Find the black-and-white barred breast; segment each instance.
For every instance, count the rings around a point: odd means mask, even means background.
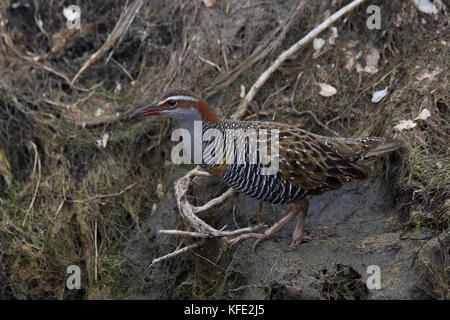
[[[257,199],[267,201],[273,203],[289,203],[300,199],[306,195],[306,190],[292,184],[282,178],[278,172],[274,174],[264,174],[261,169],[269,167],[267,164],[262,164],[259,151],[251,155],[249,147],[250,140],[245,138],[245,145],[236,144],[236,139],[233,137],[233,141],[227,140],[227,130],[236,130],[238,134],[240,129],[242,134],[248,133],[248,130],[254,129],[253,122],[223,122],[218,125],[205,121],[204,120],[202,129],[204,138],[202,147],[203,149],[203,162],[201,166],[204,168],[211,168],[218,164],[217,161],[217,146],[221,143],[219,150],[222,150],[222,155],[218,157],[220,159],[225,159],[227,150],[234,144],[235,148],[235,153],[243,152],[244,161],[239,162],[237,154],[234,154],[232,163],[229,163],[223,175],[222,180],[228,185],[237,191]],[[211,129],[215,129],[220,131],[223,139],[222,142],[216,140],[217,136],[213,139],[207,132]],[[256,132],[257,147],[262,140],[266,143],[269,138],[263,138]],[[278,157],[278,153],[274,156]]]
[[[278,173],[274,175],[262,175],[261,172],[262,165],[258,164],[233,164],[226,169],[222,180],[228,185],[237,191],[257,199],[267,201],[273,203],[289,203],[298,200],[306,195],[306,191],[298,187],[294,186],[288,182],[280,178]]]

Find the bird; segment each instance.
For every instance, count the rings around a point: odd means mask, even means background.
[[[249,238],[255,238],[254,250],[257,244],[272,237],[288,223],[298,217],[291,245],[296,246],[306,240],[304,229],[310,198],[341,187],[345,183],[367,180],[371,171],[371,164],[376,158],[390,153],[403,145],[403,140],[378,137],[352,138],[322,136],[289,124],[267,121],[245,121],[221,120],[201,97],[187,90],[178,88],[167,90],[156,97],[153,102],[137,110],[128,117],[134,119],[158,115],[166,116],[177,120],[181,128],[189,132],[189,137],[182,141],[191,160],[195,157],[195,143],[196,125],[207,138],[202,140],[200,153],[204,153],[199,163],[201,167],[239,193],[274,204],[289,204],[290,208],[287,214],[276,223],[262,233],[258,232],[247,233],[234,238],[233,244]],[[226,152],[246,130],[275,133],[271,135],[256,135],[257,148],[262,148],[265,142],[266,150],[275,150],[268,159],[277,160],[277,168],[271,174],[261,170],[268,167],[268,161],[259,153],[250,151],[250,139],[242,139],[248,144],[234,148],[242,153],[240,161],[236,161],[235,154]],[[217,149],[219,139],[212,139],[208,132],[225,137]],[[226,135],[236,130],[238,137]],[[214,154],[218,149],[220,154]],[[204,156],[211,153],[210,157]]]

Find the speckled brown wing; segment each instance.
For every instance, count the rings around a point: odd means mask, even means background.
[[[326,191],[339,188],[346,182],[366,180],[370,172],[369,162],[378,155],[394,150],[401,145],[400,141],[387,142],[382,138],[371,137],[362,139],[327,137],[313,134],[298,128],[280,124],[276,124],[280,131],[280,151],[279,173],[281,177],[293,185],[308,190],[308,194],[320,194]]]
[[[387,141],[383,138],[376,138],[372,137],[363,139],[329,137],[316,135],[296,127],[274,122],[244,121],[224,121],[215,127],[223,130],[230,129],[266,129],[267,133],[277,130],[279,138],[279,154],[272,154],[271,142],[272,132],[265,138],[258,137],[258,143],[266,142],[268,151],[272,160],[277,157],[279,161],[278,171],[275,177],[261,177],[258,164],[230,165],[223,163],[219,165],[210,166],[208,170],[215,176],[221,179],[240,192],[259,198],[269,199],[273,202],[280,201],[290,201],[305,194],[316,195],[342,186],[345,182],[366,180],[370,173],[369,162],[377,156],[394,150],[402,145],[402,141],[395,140]],[[257,163],[262,160],[258,156]],[[276,195],[280,195],[279,200]]]

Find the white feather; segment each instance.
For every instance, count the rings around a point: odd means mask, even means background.
[[[170,100],[176,100],[174,101],[182,100],[186,100],[196,102],[198,102],[198,99],[190,96],[178,95],[177,96],[173,96],[169,97],[162,101],[157,104],[159,106],[165,103]]]

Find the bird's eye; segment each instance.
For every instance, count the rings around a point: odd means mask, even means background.
[[[168,102],[166,102],[170,105],[168,106],[174,106],[178,103],[174,100],[168,100]]]

